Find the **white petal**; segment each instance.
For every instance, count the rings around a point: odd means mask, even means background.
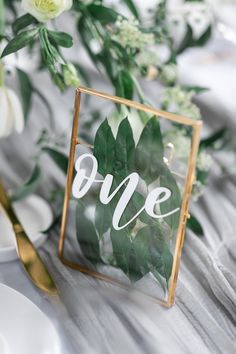
[[[72,7],[72,0],[64,0],[64,4],[65,8],[63,9],[68,10]]]
[[[20,133],[23,131],[24,127],[24,117],[22,108],[21,103],[19,99],[13,90],[9,89],[8,90],[8,96],[10,99],[9,113],[10,111],[14,120],[14,127],[17,132]]]
[[[7,94],[7,90],[5,87],[1,87],[0,90],[0,137],[4,137],[10,135],[11,132],[13,128],[13,117],[9,115]]]

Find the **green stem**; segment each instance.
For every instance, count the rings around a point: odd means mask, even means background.
[[[5,11],[4,0],[0,0],[0,36],[3,36],[4,35],[5,21]],[[0,40],[1,42],[1,37]]]

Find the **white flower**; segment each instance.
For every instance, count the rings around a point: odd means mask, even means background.
[[[208,5],[203,3],[204,2],[188,2],[184,5],[184,9],[186,21],[190,26],[193,32],[193,37],[194,39],[198,39],[201,35],[205,33],[209,26],[211,25],[213,17],[212,18],[212,13],[209,6]]]
[[[197,161],[197,167],[199,170],[207,172],[211,168],[213,161],[211,156],[205,151],[201,151],[198,156]]]
[[[136,61],[139,67],[140,66],[147,67],[151,66],[155,66],[160,63],[160,61],[157,55],[154,51],[147,50],[140,52],[136,57]]]
[[[163,93],[162,100],[162,107],[166,110],[170,111],[170,112],[185,116],[196,120],[201,118],[201,116],[199,108],[193,103],[191,101],[195,93],[191,91],[189,92],[183,90],[178,86],[174,86],[176,87],[170,87],[165,89]]]
[[[172,39],[173,37],[174,44],[178,47],[183,40],[185,36],[187,29],[187,24],[191,27],[194,39],[196,40],[204,34],[213,21],[212,9],[206,2],[194,1],[190,2],[182,0],[175,1],[173,0],[169,0],[167,3],[167,23]]]
[[[58,16],[64,11],[68,10],[71,8],[72,4],[72,0],[22,0],[21,5],[24,10],[29,13],[33,16],[39,21],[41,22],[45,22]]]
[[[149,46],[153,45],[155,41],[154,39],[154,35],[151,33],[143,33],[139,28],[139,21],[132,17],[128,20],[121,17],[119,17],[115,24],[116,34],[112,37],[117,41],[124,47],[128,47],[133,49],[137,49],[141,50]]]
[[[188,137],[183,129],[175,128],[172,129],[167,131],[164,136],[164,141],[165,145],[172,143],[174,147],[174,152],[176,157],[182,160],[186,160],[188,158],[191,146],[191,139]]]
[[[8,136],[14,131],[21,133],[24,128],[24,118],[21,104],[17,96],[14,91],[1,85],[0,90],[0,108],[1,106],[0,113],[0,138]]]
[[[185,20],[182,11],[177,11],[173,10],[175,11],[169,11],[167,14],[167,26],[169,30],[171,36],[173,40],[175,46],[178,47],[182,42],[185,36],[187,29],[186,21]]]
[[[163,65],[161,73],[160,78],[166,85],[171,85],[175,83],[177,79],[177,65],[173,63]]]

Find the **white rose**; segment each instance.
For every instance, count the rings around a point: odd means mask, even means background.
[[[29,13],[33,16],[39,21],[41,22],[45,22],[58,16],[64,11],[68,10],[71,8],[72,4],[72,0],[22,0],[21,5],[24,10]]]
[[[1,106],[0,115],[0,138],[8,136],[14,131],[21,133],[24,128],[24,118],[21,104],[17,96],[14,91],[3,86],[0,89],[0,108]]]

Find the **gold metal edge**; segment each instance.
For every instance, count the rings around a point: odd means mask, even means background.
[[[135,101],[133,101],[123,98],[105,93],[92,89],[85,87],[81,87],[82,86],[78,87],[78,91],[79,90],[83,93],[84,93],[113,101],[114,102],[126,105],[127,106],[149,113],[159,116],[166,119],[187,125],[192,126],[194,124],[192,119],[179,115],[165,111],[154,108],[140,103]],[[195,123],[198,124],[199,120]]]
[[[170,308],[174,304],[177,282],[180,266],[180,262],[182,251],[185,235],[186,223],[188,216],[189,204],[191,195],[192,187],[195,177],[195,169],[196,161],[200,139],[200,135],[202,123],[202,121],[198,121],[198,124],[193,124],[193,133],[191,149],[188,161],[188,168],[187,175],[185,183],[184,191],[178,228],[173,263],[169,289],[168,296],[168,304]]]

